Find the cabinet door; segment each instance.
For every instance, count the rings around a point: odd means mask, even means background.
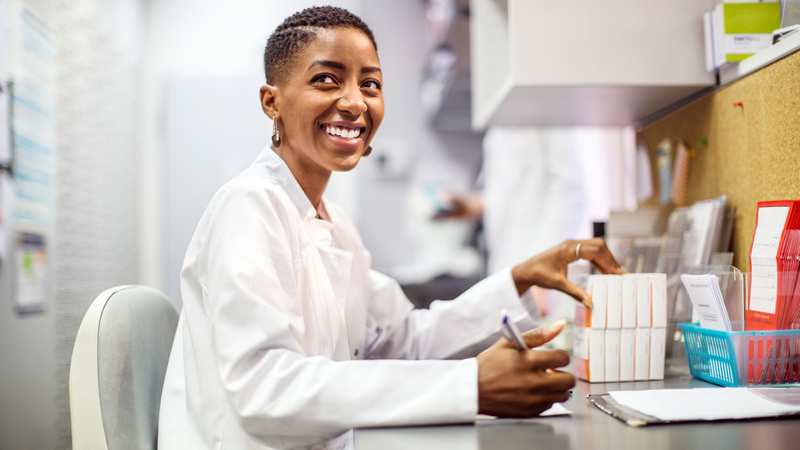
[[[713,9],[713,0],[680,0],[658,1],[626,0],[577,0],[568,2],[535,0],[471,0],[471,9],[473,104],[473,128],[481,128],[493,124],[630,124],[715,83],[715,76],[705,73],[702,13]]]

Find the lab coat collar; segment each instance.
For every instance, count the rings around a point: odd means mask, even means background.
[[[301,219],[311,220],[316,217],[317,212],[313,205],[310,201],[283,159],[268,145],[261,153],[257,159],[256,164],[266,168],[269,180],[283,188],[296,208]]]

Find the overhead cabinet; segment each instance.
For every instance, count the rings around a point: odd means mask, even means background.
[[[705,72],[702,14],[713,9],[714,0],[680,0],[658,1],[626,0],[470,0],[470,12],[472,127],[478,131],[492,125],[627,125],[657,112],[715,83],[715,77]]]

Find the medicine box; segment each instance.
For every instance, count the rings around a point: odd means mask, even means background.
[[[606,314],[606,329],[620,329],[622,326],[622,276],[607,276],[606,279],[607,286],[606,303],[607,307]]]
[[[604,382],[616,382],[620,381],[620,329],[606,329],[604,339],[605,346],[604,357],[605,361]]]
[[[608,284],[607,277],[603,275],[590,275],[588,282],[588,291],[592,298],[593,307],[589,316],[590,320],[587,326],[594,329],[605,329],[607,316],[607,302]]]
[[[649,274],[648,276],[651,287],[651,326],[655,328],[665,328],[667,325],[667,309],[666,274]]]
[[[664,377],[665,355],[666,337],[666,328],[652,328],[650,332],[650,341],[649,358],[650,362],[648,379],[652,380],[662,380]]]
[[[574,341],[573,352],[574,357],[573,362],[575,376],[586,381],[593,382],[601,382],[605,381],[605,334],[606,330],[579,327],[574,329],[573,337]]]
[[[619,381],[634,381],[635,343],[635,328],[624,328],[620,330],[620,370]]]
[[[635,329],[634,356],[634,381],[649,380],[650,362],[650,342],[651,328],[637,328]]]
[[[575,376],[590,382],[647,380],[663,379],[667,316],[666,297],[666,274],[628,274],[623,275],[590,275],[587,280],[587,291],[592,297],[594,307],[590,310],[578,304],[575,311],[574,334]]]
[[[651,294],[652,293],[649,274],[637,274],[636,299],[636,328],[647,328],[651,326],[651,305],[652,301]]]
[[[636,299],[638,274],[626,274],[621,276],[622,290],[622,328],[636,328]]]

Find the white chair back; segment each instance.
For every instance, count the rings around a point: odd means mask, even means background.
[[[105,291],[96,298],[85,315],[75,340],[70,368],[69,391],[73,450],[87,450],[156,449],[158,417],[162,387],[179,315],[167,297],[157,290],[142,286],[119,286]]]

